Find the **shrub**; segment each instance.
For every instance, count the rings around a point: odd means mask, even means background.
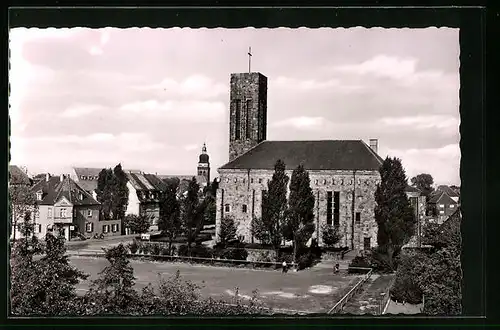
[[[131,253],[134,254],[138,251],[139,247],[137,240],[134,239],[132,242],[132,243],[129,244],[129,248]]]
[[[351,262],[349,265],[348,272],[353,274],[360,273],[366,273],[366,270],[360,269],[355,269],[358,268],[371,268],[371,263],[369,257],[363,256],[356,256]]]
[[[151,247],[151,253],[154,255],[160,255],[161,247],[159,244],[152,244]]]
[[[318,241],[315,239],[313,239],[311,243],[310,252],[311,253],[312,253],[315,259],[321,259],[322,253],[322,251],[318,244]]]
[[[198,245],[191,249],[191,255],[192,257],[207,258],[211,258],[213,254],[213,250],[203,245]]]
[[[248,251],[242,248],[230,248],[222,250],[219,256],[221,259],[240,260],[246,260],[248,256]]]
[[[167,247],[163,246],[160,251],[160,255],[169,255],[169,251]]]
[[[308,252],[299,256],[297,262],[297,266],[298,270],[302,270],[306,268],[311,267],[314,263],[316,259],[315,255],[311,252]]]
[[[392,273],[394,270],[389,263],[389,261],[386,255],[377,248],[374,248],[370,254],[367,258],[370,262],[371,266],[373,269],[375,271],[383,273]],[[399,258],[396,258],[394,261],[396,262]]]
[[[186,245],[180,245],[178,248],[178,256],[188,256],[188,246]]]

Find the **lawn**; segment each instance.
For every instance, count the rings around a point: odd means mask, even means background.
[[[236,288],[238,288],[239,296],[244,299],[250,299],[256,289],[258,300],[266,307],[276,309],[290,310],[311,313],[325,313],[359,280],[358,276],[343,274],[333,275],[330,269],[315,268],[296,272],[289,272],[285,274],[274,270],[260,270],[241,268],[217,267],[179,263],[130,260],[136,275],[136,287],[140,289],[149,283],[156,284],[159,277],[171,277],[179,270],[182,277],[202,286],[200,292],[202,296],[216,298],[231,302],[234,298]],[[78,285],[79,291],[84,292],[88,287],[88,281],[96,278],[98,273],[109,263],[104,258],[71,257],[71,262],[81,270],[91,275],[90,279],[82,283]]]

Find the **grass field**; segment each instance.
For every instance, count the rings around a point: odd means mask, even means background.
[[[231,303],[237,287],[240,298],[251,299],[253,290],[258,290],[257,297],[265,307],[276,309],[282,309],[313,313],[325,313],[358,281],[359,277],[345,274],[333,275],[331,269],[319,268],[314,268],[297,272],[290,272],[283,274],[279,271],[193,265],[182,263],[167,263],[131,260],[136,276],[136,287],[140,289],[150,283],[154,285],[158,282],[158,278],[174,276],[178,269],[183,278],[202,286],[200,292],[202,296],[222,299]],[[91,275],[89,279],[78,286],[79,292],[84,292],[88,287],[88,281],[97,277],[99,272],[109,263],[103,258],[71,257],[71,262],[81,270]]]

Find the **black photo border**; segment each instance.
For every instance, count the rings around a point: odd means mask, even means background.
[[[304,7],[297,8],[285,7],[285,2],[254,2],[246,5],[277,6],[272,7],[187,7],[185,2],[178,3],[176,7],[139,7],[123,8],[122,6],[147,5],[142,3],[128,4],[124,1],[107,4],[114,7],[84,8],[26,7],[35,5],[35,1],[15,4],[24,8],[9,8],[5,29],[19,27],[90,27],[95,28],[111,26],[119,28],[136,27],[204,27],[208,28],[279,27],[352,27],[356,26],[398,28],[452,27],[460,29],[460,99],[461,197],[463,220],[462,225],[463,317],[374,317],[331,318],[315,317],[258,319],[232,318],[99,318],[77,319],[73,318],[45,319],[30,318],[22,319],[9,319],[6,314],[1,324],[13,326],[91,326],[107,325],[131,326],[224,327],[230,326],[320,327],[344,326],[367,327],[391,326],[406,327],[411,325],[434,326],[481,326],[486,324],[486,315],[491,324],[496,298],[486,301],[487,292],[500,292],[494,280],[496,276],[487,276],[486,260],[493,260],[486,255],[494,252],[497,239],[487,239],[486,235],[495,233],[496,218],[493,213],[494,193],[498,193],[498,181],[495,171],[499,164],[493,137],[498,131],[492,112],[486,113],[486,21],[490,22],[498,16],[482,7],[335,7]],[[0,263],[0,281],[3,289],[7,290],[8,272],[8,259]],[[5,159],[1,166],[1,178],[7,188],[9,153],[5,153]],[[8,111],[4,111],[2,123],[5,133],[5,145],[10,145]],[[2,292],[0,303],[1,312],[6,313],[8,302],[8,292]],[[7,192],[4,188],[1,208],[7,216]],[[47,1],[37,6],[63,6],[62,1]],[[7,243],[6,223],[0,233]],[[216,1],[210,5],[221,5],[221,1]],[[76,6],[76,2],[64,6]],[[8,34],[5,39],[8,50]],[[78,5],[91,5],[86,2]],[[8,258],[5,252],[1,257]],[[8,85],[8,77],[6,73],[5,78]]]

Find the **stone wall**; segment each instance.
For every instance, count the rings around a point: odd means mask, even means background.
[[[248,253],[247,260],[247,261],[256,262],[276,262],[276,253],[274,250],[260,249],[246,249]]]
[[[379,171],[358,171],[354,176],[352,171],[325,171],[309,171],[311,186],[316,200],[315,211],[316,232],[314,236],[319,236],[319,244],[322,245],[321,233],[318,235],[319,229],[327,220],[327,191],[339,191],[339,207],[339,224],[340,232],[343,236],[339,245],[351,247],[352,243],[356,249],[363,249],[364,239],[370,238],[370,247],[376,246],[377,226],[374,217],[375,199],[374,194],[380,179]],[[216,228],[218,236],[220,221],[223,215],[231,216],[238,224],[238,235],[244,236],[246,242],[252,242],[251,227],[252,217],[260,217],[261,213],[262,191],[267,189],[268,180],[272,180],[273,170],[237,170],[219,169],[220,185],[217,194],[217,207]],[[355,196],[354,215],[359,211],[361,223],[354,223],[354,237],[352,237],[353,215],[353,207],[352,203],[353,191]],[[287,169],[287,175],[291,178],[292,171]],[[247,206],[247,212],[243,212],[243,205]],[[230,208],[228,213],[225,209],[227,204]]]

